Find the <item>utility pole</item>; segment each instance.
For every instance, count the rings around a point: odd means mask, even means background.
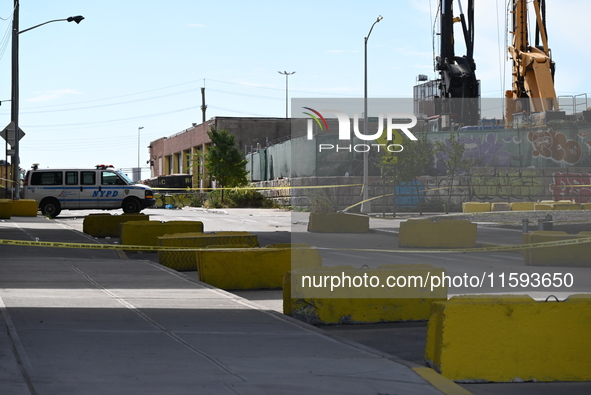
[[[201,89],[202,103],[201,107],[202,113],[202,123],[205,123],[206,121],[206,112],[207,106],[205,103],[205,87],[202,87]]]
[[[376,23],[380,22],[383,18],[380,14],[372,25],[367,36],[364,39],[364,134],[367,135],[368,123],[368,112],[367,69],[367,44],[372,31]],[[364,150],[363,159],[363,195],[360,209],[361,213],[365,213],[369,214],[371,211],[371,203],[369,200],[369,177],[368,152]]]
[[[288,119],[288,76],[291,75],[295,74],[295,71],[291,72],[283,71],[284,72],[278,71],[279,74],[285,75],[286,79],[286,103],[285,118]]]
[[[13,175],[13,199],[17,201],[20,197],[20,173],[19,144],[18,132],[19,130],[19,121],[18,117],[19,113],[19,0],[14,0],[14,6],[12,28],[12,60],[11,64],[12,80],[11,111],[11,119],[14,129],[14,141],[12,161]]]

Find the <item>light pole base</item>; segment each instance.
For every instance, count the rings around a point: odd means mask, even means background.
[[[365,202],[361,203],[360,212],[366,214],[372,213],[371,212],[371,202],[367,201],[369,202]]]

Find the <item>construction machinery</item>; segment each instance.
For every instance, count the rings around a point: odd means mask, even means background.
[[[506,124],[515,127],[525,123],[542,124],[550,120],[565,119],[565,113],[559,110],[554,84],[555,63],[551,60],[551,52],[548,46],[548,39],[546,27],[546,0],[512,0],[512,7],[510,11],[512,15],[512,28],[513,40],[508,49],[513,61],[512,74],[512,89],[506,92]],[[528,37],[528,2],[533,5],[535,13],[535,45],[531,47]]]
[[[480,115],[478,100],[480,95],[479,84],[475,74],[476,66],[473,58],[474,40],[474,0],[468,0],[467,21],[463,12],[460,0],[458,2],[460,13],[458,17],[453,17],[453,0],[440,0],[441,13],[440,18],[440,55],[436,57],[436,69],[440,74],[440,93],[442,100],[442,112],[447,112],[455,116],[455,123],[467,125],[473,125],[478,122]],[[454,22],[461,22],[464,41],[466,48],[466,55],[456,57],[453,27]]]
[[[480,92],[479,83],[475,73],[476,67],[473,56],[474,46],[474,0],[468,0],[467,7],[467,15],[463,11],[461,1],[457,1],[460,11],[459,16],[454,17],[453,0],[440,0],[438,14],[440,30],[438,34],[440,39],[440,46],[439,53],[435,58],[435,69],[439,74],[439,79],[415,86],[414,90],[415,106],[415,113],[424,115],[429,121],[430,130],[452,130],[465,125],[475,125],[479,123],[480,117]],[[456,55],[454,32],[454,23],[460,23],[466,54],[461,56]],[[426,81],[426,76],[420,75],[418,81]]]

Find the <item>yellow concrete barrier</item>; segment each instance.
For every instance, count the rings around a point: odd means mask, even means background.
[[[488,202],[466,202],[462,203],[462,209],[463,213],[489,212],[491,211],[491,204]]]
[[[581,209],[584,210],[591,210],[591,203],[582,203],[581,205]]]
[[[100,213],[98,214],[90,214],[85,217],[83,221],[83,232],[95,237],[120,237],[121,224],[130,221],[148,221],[150,216],[142,213],[125,213],[121,215],[113,215],[105,213]]]
[[[369,232],[369,217],[364,215],[341,213],[310,213],[309,218],[308,226],[307,230],[310,232],[329,233],[365,233]]]
[[[379,268],[369,269],[359,269],[348,266],[325,268],[298,269],[287,273],[284,280],[283,297],[284,314],[289,315],[311,324],[345,324],[426,320],[430,317],[431,302],[447,300],[447,288],[443,286],[431,289],[431,283],[426,279],[436,275],[441,279],[444,273],[444,269],[422,264],[410,264],[408,265],[384,265]]]
[[[317,249],[309,246],[305,248],[300,247],[294,248],[260,248],[244,249],[204,250],[196,252],[198,263],[198,272],[200,280],[216,287],[224,289],[255,289],[278,288],[282,287],[284,274],[294,267],[312,267],[321,265],[321,257]]]
[[[556,210],[581,210],[581,205],[577,203],[567,202],[563,203],[557,203],[553,204],[553,209]]]
[[[553,210],[553,206],[552,204],[540,203],[536,203],[534,206],[534,210],[537,211],[542,211]]]
[[[9,199],[0,199],[0,219],[10,219],[12,214],[13,202],[13,200]]]
[[[511,210],[514,211],[530,211],[535,210],[535,208],[536,202],[515,202],[511,203]]]
[[[259,247],[258,237],[247,232],[232,232],[225,231],[213,233],[191,233],[169,234],[157,237],[160,246],[200,248],[204,248],[216,246],[218,248],[250,248]],[[178,271],[189,270],[197,270],[197,256],[195,251],[172,251],[158,250],[159,263],[163,265]]]
[[[512,211],[511,204],[509,203],[492,203],[491,206],[491,211],[495,212],[498,211]]]
[[[13,201],[12,206],[12,216],[16,216],[35,217],[37,216],[38,209],[38,205],[35,199],[21,199]]]
[[[591,243],[581,243],[583,244],[563,245],[551,246],[549,247],[523,250],[524,261],[526,265],[537,266],[542,266],[591,267]],[[524,233],[522,236],[523,244],[556,241],[578,238],[587,238],[591,237],[591,232],[581,232],[575,235],[560,231],[536,231],[529,233]]]
[[[437,248],[464,248],[475,247],[476,239],[477,224],[462,220],[441,220],[436,222],[426,219],[412,219],[400,223],[398,241],[400,247]]]
[[[162,236],[166,234],[198,232],[203,232],[203,223],[199,221],[170,221],[166,222],[154,221],[130,221],[121,224],[121,232],[120,241],[122,245],[131,245],[154,246],[158,246],[158,236]]]
[[[564,302],[537,302],[526,296],[488,296],[456,297],[444,302],[434,302],[431,316],[429,320],[425,356],[427,363],[447,378],[463,382],[560,381],[591,381],[591,344],[588,339],[591,328],[591,295],[574,295]]]

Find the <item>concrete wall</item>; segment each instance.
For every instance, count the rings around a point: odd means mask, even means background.
[[[485,168],[478,167],[470,169],[469,173],[451,179],[447,176],[418,176],[413,183],[400,183],[396,188],[396,205],[398,209],[407,209],[416,210],[420,201],[424,208],[449,201],[458,207],[467,202],[509,203],[572,200],[577,203],[591,203],[591,171],[587,168]],[[360,201],[362,177],[352,176],[350,177],[306,177],[258,182],[254,185],[262,187],[292,187],[284,190],[269,190],[264,194],[279,201],[285,201],[287,205],[310,208],[315,197],[319,194],[327,195],[338,210]],[[393,193],[393,185],[384,185],[381,177],[369,177],[369,198]],[[382,205],[386,204],[386,211],[391,212],[394,199],[392,195],[385,198],[372,201],[372,207],[380,213]],[[326,185],[327,189],[297,189],[303,186],[321,186]]]

